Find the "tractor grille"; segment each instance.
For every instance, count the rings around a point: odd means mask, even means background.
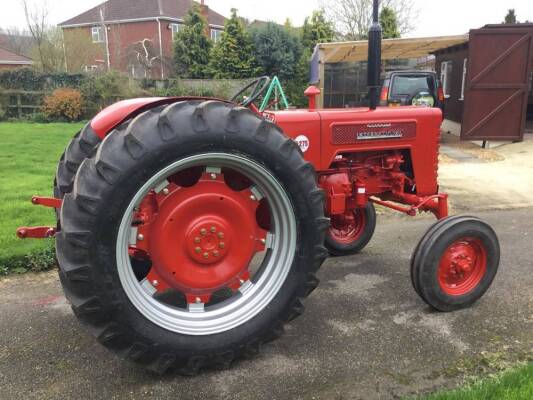
[[[334,125],[332,128],[332,144],[338,145],[358,143],[379,140],[393,140],[413,138],[416,136],[416,122],[386,123],[370,123],[366,124]]]

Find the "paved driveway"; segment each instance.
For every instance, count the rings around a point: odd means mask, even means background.
[[[0,281],[0,386],[2,399],[68,399],[93,398],[97,399],[150,398],[167,399],[392,399],[404,395],[456,384],[466,375],[497,369],[514,362],[533,357],[533,275],[532,270],[533,208],[512,211],[495,211],[479,214],[495,226],[501,238],[503,253],[501,270],[493,287],[481,302],[470,309],[450,314],[434,313],[420,300],[411,287],[408,269],[411,250],[433,220],[426,218],[381,217],[374,239],[366,250],[357,257],[331,259],[325,263],[320,274],[322,284],[306,302],[307,312],[289,326],[283,338],[265,347],[259,359],[239,362],[229,371],[208,371],[195,378],[172,376],[155,376],[117,359],[94,341],[76,321],[64,299],[55,273],[11,277]]]

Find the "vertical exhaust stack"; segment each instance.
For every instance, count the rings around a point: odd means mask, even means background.
[[[369,31],[368,54],[368,81],[367,81],[369,93],[369,106],[371,110],[375,110],[379,104],[381,65],[381,51],[382,29],[379,20],[379,0],[373,0],[373,21]]]

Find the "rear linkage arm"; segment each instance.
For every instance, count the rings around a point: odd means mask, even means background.
[[[42,239],[54,237],[57,232],[57,227],[43,226],[39,226],[35,227],[22,227],[18,228],[16,234],[21,239],[31,238],[38,239]],[[55,198],[50,198],[34,196],[31,200],[33,205],[38,205],[51,208],[60,209],[62,204],[62,200]]]

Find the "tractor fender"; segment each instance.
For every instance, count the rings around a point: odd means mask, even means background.
[[[194,100],[214,100],[228,102],[225,100],[202,97],[154,97],[150,98],[137,98],[120,101],[104,109],[93,118],[91,122],[91,127],[98,137],[103,140],[112,130],[126,120],[136,116],[150,109],[157,107],[161,105],[170,104],[181,101]]]

